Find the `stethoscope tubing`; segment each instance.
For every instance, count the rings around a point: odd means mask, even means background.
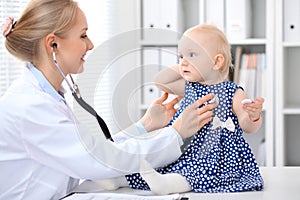
[[[54,63],[57,68],[64,79],[69,87],[72,93],[72,95],[78,104],[97,119],[98,123],[99,124],[102,131],[106,138],[107,139],[113,141],[112,137],[106,123],[105,122],[90,105],[83,100],[80,93],[79,89],[77,85],[70,74],[69,75],[73,84],[73,88],[66,77],[62,71],[56,59],[56,56],[54,51],[53,53],[53,57]]]
[[[81,107],[83,108],[92,115],[95,116],[101,129],[102,129],[104,136],[105,134],[106,139],[113,141],[112,137],[111,136],[110,132],[105,122],[97,113],[94,109],[81,98],[81,96],[79,96],[75,93],[77,92],[72,92],[72,94],[74,98]]]

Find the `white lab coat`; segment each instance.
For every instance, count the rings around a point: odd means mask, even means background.
[[[98,179],[119,176],[139,171],[139,161],[144,158],[155,167],[162,166],[175,160],[180,156],[180,140],[178,140],[178,133],[171,127],[161,129],[159,134],[154,133],[148,140],[130,138],[127,133],[138,134],[139,129],[134,125],[114,136],[115,143],[105,140],[102,133],[96,134],[90,134],[85,132],[84,128],[76,125],[72,111],[65,103],[54,98],[49,93],[45,92],[43,87],[30,70],[26,68],[24,75],[14,83],[0,100],[0,132],[1,136],[0,143],[0,199],[57,199],[64,196],[78,184],[78,179]]]

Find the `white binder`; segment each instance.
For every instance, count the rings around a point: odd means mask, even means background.
[[[177,41],[180,35],[181,31],[181,20],[182,16],[181,8],[179,0],[143,0],[143,7],[142,11],[143,23],[143,39],[147,41],[159,41],[163,40],[172,41]]]
[[[241,63],[241,67],[239,73],[239,85],[243,87],[244,91],[245,91],[249,98],[254,99],[256,94],[255,95],[256,72],[257,63],[256,56],[257,55],[253,56],[255,54],[243,54],[242,57]]]
[[[161,47],[160,56],[160,61],[161,67],[162,69],[168,67],[170,67],[178,63],[178,59],[177,48],[175,47]]]
[[[287,42],[300,42],[300,1],[298,0],[284,0],[283,2],[284,12],[283,16],[284,24],[284,41]]]
[[[158,37],[156,33],[155,35],[155,30],[159,28],[161,26],[160,23],[160,0],[145,0],[141,1],[143,2],[142,6],[143,6],[142,12],[143,24],[143,36],[144,40],[148,39],[156,40]]]
[[[160,71],[160,68],[159,63],[160,63],[159,59],[160,53],[160,49],[156,47],[144,47],[143,50],[143,69],[146,69],[144,70],[143,71],[143,81],[146,82],[153,82],[153,79],[156,74]]]
[[[162,69],[173,66],[174,65],[178,63],[178,59],[177,48],[175,47],[162,47],[160,53],[160,64]],[[166,103],[170,101],[175,98],[175,95],[169,94],[168,99],[167,98]],[[163,92],[161,90],[160,92],[161,96]]]
[[[252,16],[251,0],[226,0],[226,32],[227,38],[231,41],[242,40],[251,37],[251,14]]]
[[[159,98],[160,95],[159,90],[152,82],[152,84],[148,84],[146,82],[143,86],[143,93],[144,91],[143,99],[143,103],[146,107],[147,106],[151,105],[152,102],[158,98]]]
[[[211,24],[216,26],[223,31],[225,31],[224,21],[225,11],[224,13],[225,8],[224,4],[225,6],[224,0],[206,0],[205,3],[205,23]]]
[[[142,75],[143,83],[142,87],[143,89],[142,96],[143,104],[146,105],[150,105],[153,101],[153,100],[157,99],[160,95],[159,89],[154,85],[153,80],[155,75],[160,71],[159,58],[159,52],[160,52],[159,48],[152,48],[148,47],[150,48],[143,48],[143,56]]]
[[[167,30],[169,33],[167,39],[177,41],[181,35],[182,29],[182,11],[181,9],[182,7],[180,3],[182,1],[178,0],[161,0],[160,3],[161,3],[160,18],[160,27],[163,29]]]

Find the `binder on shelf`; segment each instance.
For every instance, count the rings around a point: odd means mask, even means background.
[[[158,37],[156,33],[155,35],[155,30],[160,27],[160,8],[159,10],[160,4],[160,0],[143,0],[142,6],[143,6],[142,10],[143,26],[143,37],[144,39],[148,39],[152,38],[154,40],[159,39],[153,37]]]
[[[155,100],[160,96],[160,92],[158,88],[157,88],[155,84],[151,83],[144,83],[143,88],[143,104],[147,106],[148,106]]]
[[[255,79],[256,61],[256,55],[254,59],[251,54],[243,54],[242,57],[242,62],[239,74],[239,85],[241,85],[248,96],[249,98],[254,99],[255,97]]]
[[[142,52],[143,57],[142,72],[142,78],[143,82],[142,89],[143,87],[142,94],[142,100],[144,105],[150,105],[153,101],[153,100],[157,99],[160,95],[159,89],[154,85],[153,80],[154,76],[160,71],[159,60],[159,54],[160,50],[158,48],[154,48],[146,47],[148,48],[143,48],[143,54]]]
[[[256,97],[263,97],[263,79],[264,71],[263,67],[264,67],[262,62],[263,56],[263,54],[257,54],[257,61],[256,78]]]
[[[225,10],[225,3],[224,1],[226,0],[206,0],[205,3],[205,22],[209,24],[211,24],[217,26],[220,30],[225,31],[225,25],[224,27],[225,20],[224,22]]]
[[[160,26],[159,24],[160,24],[159,18],[160,16],[160,9],[158,9],[160,5],[160,0],[143,0],[143,7],[142,11],[143,21],[143,28],[156,28]]]
[[[235,50],[235,55],[234,68],[234,72],[233,81],[236,83],[238,83],[239,77],[239,72],[241,65],[242,48],[241,46],[237,46]]]
[[[300,1],[290,0],[284,0],[283,3],[284,11],[283,13],[284,39],[285,42],[300,42]]]
[[[181,35],[182,29],[182,9],[181,1],[179,0],[162,0],[164,1],[160,1],[161,4],[160,17],[161,15],[160,19],[161,25],[160,25],[162,29],[166,29],[171,31],[176,32],[176,36],[179,32]],[[179,38],[174,38],[177,39]]]
[[[161,47],[160,56],[160,61],[161,69],[162,69],[173,66],[174,65],[178,63],[178,59],[177,48],[175,47]],[[175,98],[175,95],[169,94],[168,99],[165,101],[168,102]],[[162,91],[160,91],[160,94],[162,94]]]
[[[143,51],[143,59],[142,63],[143,71],[143,82],[152,82],[154,77],[160,70],[160,65],[159,67],[160,59],[159,61],[160,53],[160,49],[156,47],[144,47],[142,51]]]
[[[246,86],[248,96],[252,99],[255,99],[256,97],[256,88],[257,88],[256,84],[256,80],[257,60],[257,54],[248,54],[249,64],[247,70],[248,75],[247,84],[247,88]]]
[[[249,97],[253,99],[257,97],[266,97],[266,81],[264,77],[265,77],[266,69],[265,53],[254,53],[252,54],[242,54],[241,65],[241,67],[239,73],[239,77],[238,84],[242,86]]]
[[[182,31],[181,26],[182,28],[182,13],[181,9],[180,0],[162,0],[164,1],[156,0],[143,0],[143,11],[142,15],[143,19],[143,40],[148,41],[153,41],[155,42],[163,40],[166,41],[177,41],[179,38]]]
[[[261,53],[257,55],[257,70],[256,75],[257,73],[256,83],[257,87],[256,96],[266,98],[266,89],[267,85],[266,80],[266,68],[267,70],[266,61],[266,57],[265,53]]]
[[[226,31],[225,31],[227,36],[230,41],[242,40],[251,37],[251,19],[252,15],[251,0],[226,0],[226,20]]]
[[[170,67],[178,63],[178,59],[177,48],[175,47],[161,47],[160,52],[160,64],[162,69],[167,68],[165,67]]]

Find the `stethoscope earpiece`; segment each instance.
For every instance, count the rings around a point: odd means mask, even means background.
[[[53,43],[51,46],[55,49],[57,49],[57,43]]]
[[[53,59],[55,64],[57,65],[56,54],[56,52],[55,52],[57,48],[57,43],[52,43],[54,44],[51,44],[52,49],[53,47],[53,54],[52,52]],[[57,67],[60,71],[60,67],[58,66]]]

